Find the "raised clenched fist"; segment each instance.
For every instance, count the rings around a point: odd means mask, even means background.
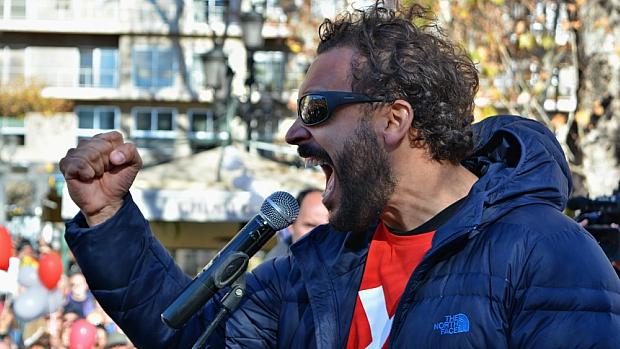
[[[92,226],[103,222],[113,216],[122,205],[123,200],[142,165],[142,160],[134,144],[124,142],[122,134],[117,131],[113,131],[97,135],[91,138],[80,141],[77,147],[69,150],[66,155],[60,162],[60,169],[65,178],[70,196],[80,209],[86,218],[88,224]]]

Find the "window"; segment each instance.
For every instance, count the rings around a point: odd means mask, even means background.
[[[73,87],[78,86],[78,68],[80,64],[80,57],[78,48],[74,47],[47,47],[38,46],[34,47],[28,47],[27,52],[27,69],[28,77],[35,77],[47,86],[54,87]]]
[[[11,116],[0,116],[0,126],[2,129],[3,133],[13,134],[18,133],[24,133],[24,129],[25,125],[24,118],[17,117]]]
[[[177,113],[176,109],[170,108],[151,108],[142,107],[138,108],[134,108],[132,112],[133,118],[132,136],[139,137],[172,138],[175,136],[176,124],[175,118]]]
[[[71,6],[71,0],[56,0],[55,5],[56,10],[60,12],[66,12],[70,10]]]
[[[284,73],[284,53],[280,51],[260,51],[254,53],[255,66],[254,67],[256,82],[267,91],[283,91]]]
[[[212,111],[208,110],[196,109],[189,109],[188,114],[190,121],[190,131],[193,137],[199,139],[213,139],[217,138],[220,128],[219,121]]]
[[[206,23],[206,1],[204,0],[194,0],[193,3],[193,18],[195,22],[200,23]]]
[[[169,48],[144,48],[142,49],[134,49],[133,54],[133,77],[134,85],[138,87],[152,89],[173,86],[176,68],[176,61],[174,58],[174,51]]]
[[[24,118],[17,117],[11,116],[0,116],[0,133],[2,141],[5,146],[21,146],[25,145],[25,129]]]
[[[71,0],[55,0],[54,5],[54,14],[56,18],[61,19],[71,19],[72,15],[71,10]]]
[[[80,62],[79,85],[82,87],[96,87],[115,88],[118,84],[118,49],[114,48],[80,48]]]
[[[0,49],[0,84],[7,84],[15,79],[24,79],[24,61],[25,49],[20,49],[10,48],[7,46]]]
[[[4,0],[9,2],[10,4],[10,18],[17,19],[22,19],[26,18],[26,0]]]
[[[114,106],[77,106],[74,111],[78,117],[78,136],[92,136],[96,134],[120,128],[120,111],[118,107]]]
[[[196,23],[206,23],[210,24],[215,23],[223,23],[227,2],[226,0],[193,0],[193,7],[194,13],[193,18]]]

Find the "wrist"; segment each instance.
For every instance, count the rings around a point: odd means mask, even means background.
[[[122,207],[123,201],[115,202],[103,207],[95,213],[88,213],[82,212],[87,223],[90,228],[94,227],[105,222],[114,216],[118,211]]]

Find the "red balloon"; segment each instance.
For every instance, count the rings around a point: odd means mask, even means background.
[[[54,252],[50,252],[42,255],[39,261],[39,265],[38,270],[39,278],[41,282],[46,288],[51,290],[55,288],[62,274],[63,270],[62,262],[61,258],[58,254]]]
[[[69,349],[93,349],[96,342],[96,327],[85,319],[79,319],[72,324],[70,334],[69,345]]]
[[[13,245],[11,236],[7,229],[3,226],[0,226],[0,270],[7,271],[9,266],[9,260],[12,255]]]

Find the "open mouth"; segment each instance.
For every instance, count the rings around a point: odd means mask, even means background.
[[[331,164],[324,160],[318,159],[314,157],[309,157],[305,159],[306,167],[320,166],[323,171],[325,175],[326,180],[325,189],[323,193],[323,201],[325,204],[329,201],[329,197],[331,196],[334,191],[335,185],[335,176],[333,176],[334,170]]]

